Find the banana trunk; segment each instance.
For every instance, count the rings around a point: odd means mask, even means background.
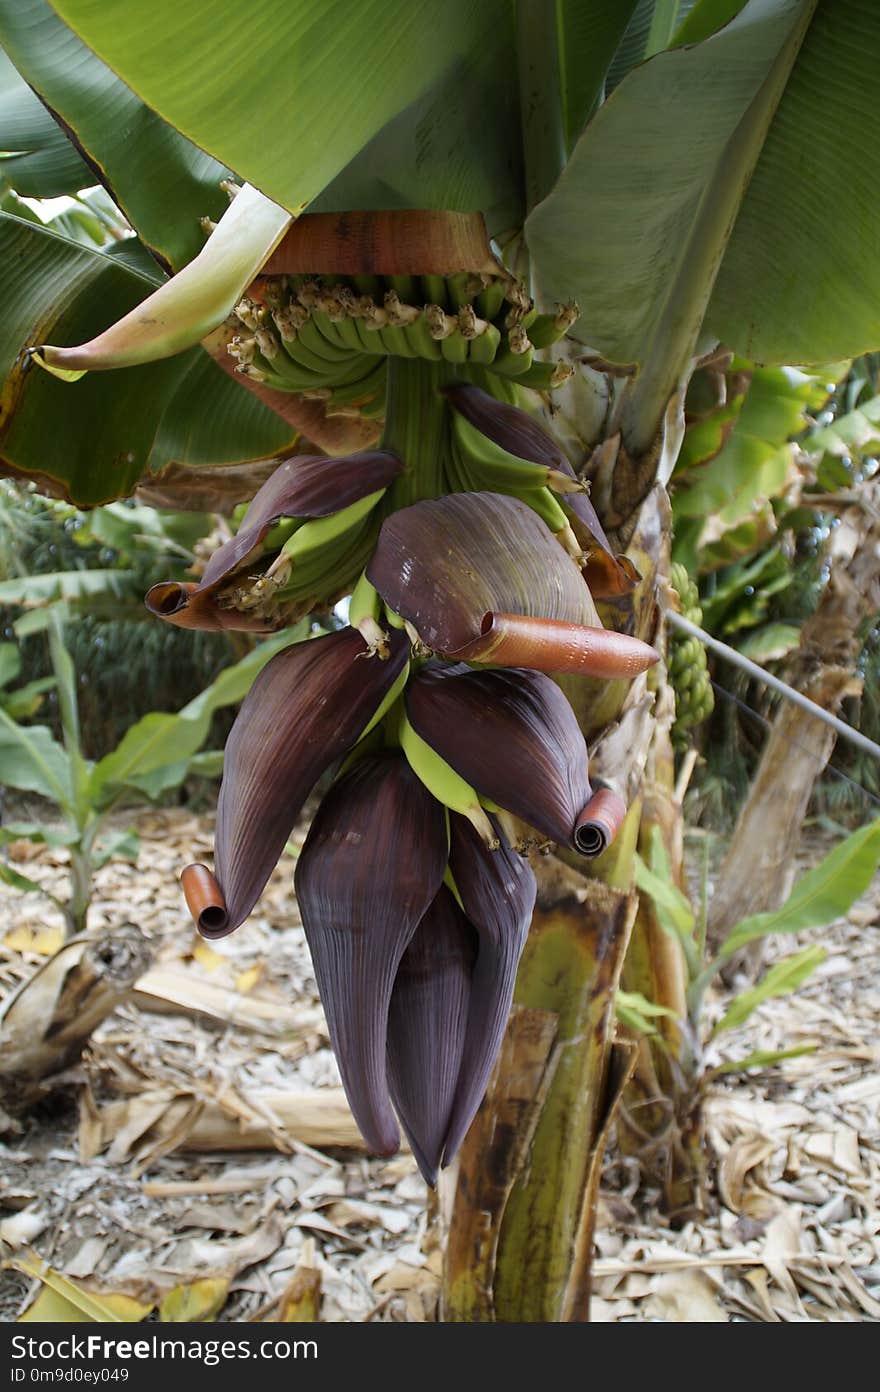
[[[446,1249],[443,1302],[444,1317],[451,1321],[545,1322],[585,1318],[598,1164],[626,1068],[613,1051],[613,995],[637,905],[634,897],[596,882],[588,884],[562,864],[546,861],[540,868],[538,901],[518,974],[516,1002],[493,1085],[462,1150]]]

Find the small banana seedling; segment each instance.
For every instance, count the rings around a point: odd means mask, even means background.
[[[880,817],[849,835],[795,884],[786,901],[777,909],[752,915],[735,925],[713,955],[705,953],[705,901],[701,915],[695,914],[687,897],[676,887],[658,828],[653,829],[646,860],[636,857],[636,885],[651,899],[663,930],[681,942],[688,970],[687,1021],[678,1023],[689,1045],[677,1063],[688,1070],[688,1084],[696,1096],[719,1074],[765,1067],[816,1048],[810,1043],[774,1051],[758,1050],[710,1066],[704,1055],[726,1031],[740,1027],[764,1001],[796,991],[827,957],[821,943],[811,943],[772,965],[757,983],[734,996],[722,1017],[709,1029],[703,1016],[706,992],[726,962],[747,944],[771,935],[821,930],[846,913],[871,884],[880,862]],[[624,992],[618,1002],[618,1016],[629,1029],[638,1034],[653,1034],[658,1016],[674,1016],[674,1012],[650,1002],[637,992]]]

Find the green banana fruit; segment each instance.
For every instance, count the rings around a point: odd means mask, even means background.
[[[384,718],[404,691],[410,672],[410,664],[406,663],[398,677],[383,699],[362,733],[360,739],[364,738],[372,732]]]
[[[467,362],[469,342],[462,334],[457,326],[454,331],[440,340],[441,354],[445,361],[456,364],[461,364]]]
[[[387,364],[384,358],[378,359],[362,355],[360,360],[363,365],[363,375],[352,382],[332,388],[329,403],[329,407],[344,406],[358,406],[372,400],[378,395],[384,398],[387,376]]]
[[[482,274],[469,272],[459,272],[445,278],[448,301],[453,310],[459,310],[466,306],[470,306],[475,298],[484,287],[485,278]]]
[[[554,314],[537,314],[528,327],[529,337],[534,347],[540,349],[548,347],[563,338],[579,317],[580,311],[576,302],[571,301],[558,307]]]
[[[271,360],[264,359],[259,353],[254,356],[253,366],[272,377],[273,381],[269,384],[282,390],[298,392],[317,391],[326,392],[328,399],[333,387],[343,386],[363,373],[362,361],[352,355],[347,362],[335,365],[326,363],[318,370],[304,366],[290,356],[290,352],[286,349]]]
[[[362,337],[358,330],[357,323],[354,317],[348,316],[334,325],[338,335],[345,346],[355,353],[363,354],[369,351],[371,356],[375,356],[375,350],[366,348]]]
[[[561,386],[574,375],[574,367],[570,364],[562,361],[556,362],[533,361],[531,365],[525,372],[516,375],[517,385],[540,391],[547,391],[556,389]]]
[[[412,347],[415,356],[432,361],[438,361],[442,359],[442,352],[440,344],[431,334],[424,311],[421,311],[417,318],[405,326],[403,330],[407,343]]]
[[[381,297],[384,291],[384,285],[379,277],[371,274],[357,274],[350,277],[351,281],[359,295],[376,299]]]
[[[583,491],[580,484],[561,471],[522,459],[510,453],[481,433],[457,410],[453,415],[453,432],[467,475],[475,481],[476,487],[496,491],[550,488],[562,494]]]
[[[414,304],[421,297],[421,288],[418,277],[414,275],[392,275],[384,277],[384,282],[388,290],[396,295],[403,303]]]
[[[312,319],[321,337],[328,347],[345,350],[349,352],[356,351],[340,332],[340,325],[346,316],[343,314],[334,318],[322,310],[316,309],[312,315]]]
[[[391,627],[397,630],[403,629],[405,622],[401,616],[387,606],[383,604],[383,608],[384,618]]]
[[[286,588],[288,579],[292,573],[328,548],[333,549],[335,544],[356,528],[367,518],[384,493],[384,488],[368,495],[336,513],[310,520],[304,523],[285,544],[266,573],[266,578],[273,579],[280,589]]]
[[[504,491],[526,502],[545,523],[553,534],[561,539],[566,549],[570,549],[570,539],[573,535],[568,519],[555,495],[547,487],[535,488],[509,488]],[[580,546],[574,541],[578,557],[582,554]]]
[[[483,321],[486,327],[469,342],[469,361],[481,365],[488,366],[493,363],[501,341],[501,334],[497,327],[487,321]]]
[[[434,797],[449,809],[467,817],[489,848],[497,848],[499,843],[488,817],[481,805],[477,792],[448,765],[416,732],[402,708],[398,730],[400,747],[412,769]]]
[[[280,601],[308,602],[310,607],[340,598],[349,592],[373,551],[378,533],[378,525],[376,517],[370,517],[353,526],[339,538],[335,545],[317,549],[294,568],[284,586],[277,591]]]
[[[337,357],[331,360],[325,355],[317,353],[309,344],[309,339],[317,333],[313,325],[310,336],[308,323],[297,332],[295,339],[284,341],[284,350],[295,365],[316,373],[325,375],[338,372],[346,363],[350,365],[354,355],[353,350],[337,350]]]
[[[384,660],[389,656],[388,634],[381,626],[382,601],[378,593],[362,571],[353,589],[349,600],[348,621],[350,626],[357,629],[367,644],[371,655]]]
[[[495,278],[476,296],[474,303],[477,312],[485,319],[491,322],[497,318],[501,311],[505,301],[507,285],[503,279]]]
[[[519,377],[531,367],[533,359],[533,350],[532,345],[524,329],[519,325],[513,325],[503,336],[491,368],[493,372],[515,377]]]
[[[363,619],[370,619],[379,622],[382,611],[382,601],[377,591],[367,578],[366,573],[362,572],[351,594],[349,605],[348,622],[353,627],[358,627]]]
[[[449,304],[445,278],[439,275],[429,274],[420,276],[421,288],[421,298],[426,305],[435,304],[445,310]]]
[[[410,343],[407,337],[405,328],[401,326],[396,326],[389,323],[382,327],[378,332],[383,346],[388,355],[409,358],[415,358],[417,354],[415,349]]]
[[[353,350],[347,346],[331,342],[324,334],[318,322],[319,311],[315,310],[307,321],[299,330],[293,344],[295,354],[299,356],[304,348],[318,359],[332,364],[350,360]],[[322,314],[321,318],[332,331],[334,327],[328,317]]]

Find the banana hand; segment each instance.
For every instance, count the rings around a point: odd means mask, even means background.
[[[489,849],[497,849],[499,843],[494,830],[475,790],[450,767],[416,732],[408,720],[405,711],[401,711],[398,735],[400,746],[412,769],[436,799],[452,810],[468,818]]]

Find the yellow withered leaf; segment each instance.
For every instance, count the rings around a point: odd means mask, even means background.
[[[245,994],[249,992],[257,985],[263,974],[263,970],[262,963],[247,969],[239,974],[236,978],[236,988],[240,993]]]
[[[277,1319],[281,1322],[317,1322],[319,1318],[321,1291],[321,1275],[319,1270],[311,1266],[301,1265],[296,1271],[282,1299]]]
[[[64,939],[63,929],[59,926],[49,927],[31,928],[25,925],[19,925],[5,934],[3,940],[5,946],[15,951],[35,953],[47,957],[52,956],[62,946]]]
[[[120,1293],[103,1293],[89,1290],[45,1264],[33,1251],[27,1249],[10,1260],[8,1265],[43,1282],[43,1287],[36,1299],[20,1318],[18,1322],[135,1322],[144,1319],[153,1307]]]
[[[163,1297],[159,1309],[159,1318],[164,1322],[186,1322],[213,1321],[225,1303],[229,1286],[229,1278],[204,1278],[188,1284],[182,1284],[174,1288]]]
[[[226,960],[223,955],[217,952],[205,942],[199,938],[192,949],[192,958],[207,970],[213,972],[223,966]]]

